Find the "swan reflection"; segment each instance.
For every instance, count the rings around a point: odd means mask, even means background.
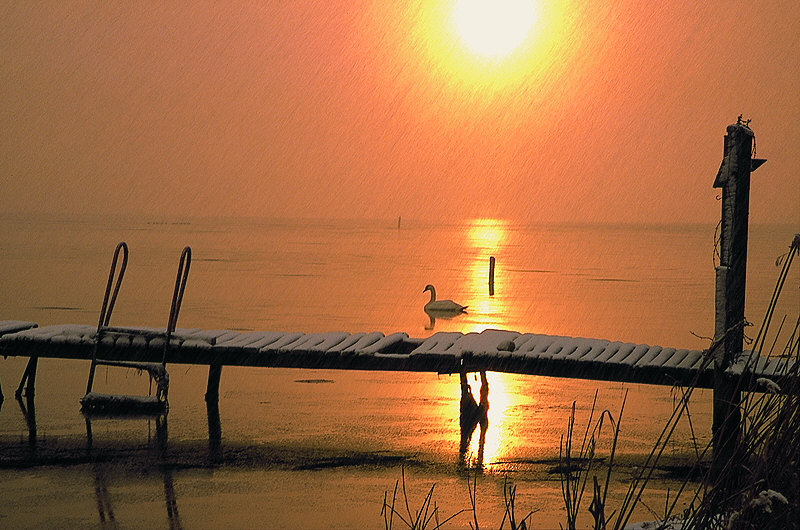
[[[442,311],[438,311],[425,309],[425,312],[429,319],[429,324],[424,328],[427,330],[433,330],[437,319],[450,320],[465,313],[461,312],[457,313],[452,312]]]

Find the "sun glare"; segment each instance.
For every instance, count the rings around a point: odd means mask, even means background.
[[[455,7],[453,17],[458,35],[474,52],[487,57],[501,57],[509,54],[527,38],[537,18],[536,8],[531,0],[460,0]]]
[[[473,120],[476,112],[495,104],[496,98],[528,88],[535,98],[538,91],[532,90],[557,76],[565,58],[580,38],[574,36],[570,14],[565,2],[544,2],[540,0],[444,0],[424,3],[425,9],[413,10],[413,21],[402,37],[408,41],[408,46],[398,48],[401,62],[418,64],[422,75],[434,79],[452,97],[470,104],[456,107],[444,104],[451,98],[441,98],[435,90],[430,90],[431,100],[420,106],[425,109],[439,109],[457,113],[449,117]],[[445,122],[457,126],[461,119],[453,119]],[[457,115],[461,108],[465,108],[466,116]]]

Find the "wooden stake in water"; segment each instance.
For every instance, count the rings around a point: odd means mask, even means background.
[[[494,291],[495,261],[495,257],[491,256],[489,260],[489,295],[492,296],[494,295]]]

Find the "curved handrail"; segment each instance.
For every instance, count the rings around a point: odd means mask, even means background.
[[[190,246],[186,246],[182,251],[179,263],[168,322],[166,333],[166,337],[162,362],[164,367],[166,363],[166,358],[170,343],[171,335],[175,330],[188,277],[191,261],[191,250]]]
[[[127,265],[128,257],[129,253],[127,244],[124,241],[117,244],[114,252],[106,288],[100,314],[94,346],[92,354],[92,362],[87,383],[87,395],[92,389],[97,357],[97,353],[100,342],[103,327],[108,326],[121,285]],[[122,261],[117,272],[117,265],[121,250],[122,252]],[[116,275],[116,283],[113,281]],[[112,284],[114,286],[112,294]]]
[[[100,315],[98,326],[98,333],[101,327],[108,326],[121,285],[127,265],[129,251],[127,245],[124,241],[119,243],[115,249],[112,262]],[[123,257],[113,294],[111,292],[111,288],[116,271],[120,250],[123,250]],[[111,298],[109,299],[111,293]]]

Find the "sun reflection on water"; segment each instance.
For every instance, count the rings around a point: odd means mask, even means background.
[[[471,220],[466,232],[468,247],[473,250],[469,267],[468,286],[469,323],[462,328],[462,332],[479,332],[489,328],[509,329],[510,308],[504,296],[496,292],[494,297],[489,294],[489,257],[500,257],[509,237],[509,222],[503,219],[484,219]],[[520,418],[513,410],[525,400],[515,389],[511,376],[507,374],[488,372],[489,389],[488,427],[485,435],[481,461],[477,461],[481,453],[479,428],[474,432],[470,442],[468,460],[471,464],[488,465],[510,457],[516,431],[521,431]],[[469,374],[469,382],[476,399],[480,382],[476,374]],[[498,286],[507,284],[502,268],[498,266],[495,270],[495,281]]]
[[[484,219],[472,219],[468,231],[468,237],[472,247],[489,253],[496,252],[499,247],[504,241],[506,237],[508,225],[508,221],[497,219]]]
[[[468,289],[471,297],[466,301],[469,306],[470,323],[464,327],[463,332],[479,332],[489,328],[502,328],[507,327],[507,308],[500,297],[489,296],[489,259],[500,251],[506,243],[509,222],[501,219],[474,219],[466,230],[468,245],[474,252],[469,266]],[[495,281],[499,284],[504,281],[502,271],[495,269]]]

